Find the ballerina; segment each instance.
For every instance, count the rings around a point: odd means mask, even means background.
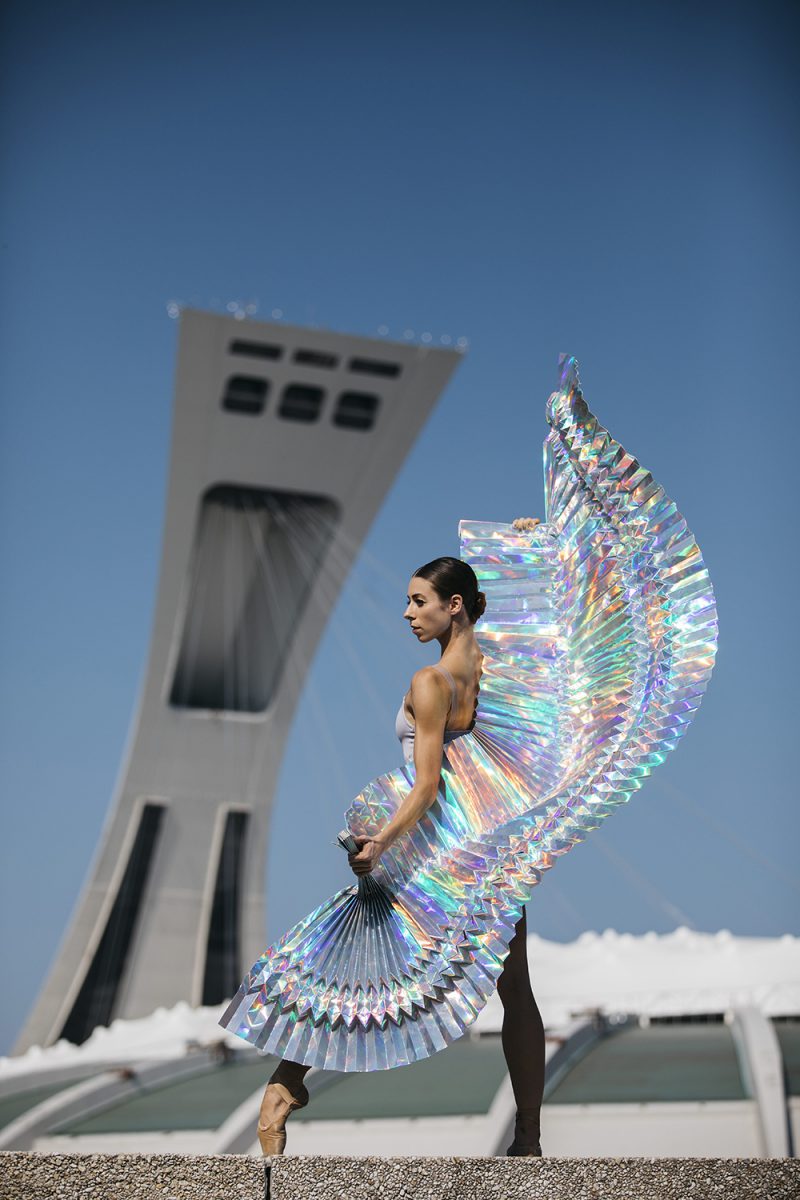
[[[437,640],[443,652],[439,663],[416,671],[398,712],[395,727],[406,761],[414,759],[415,785],[392,820],[373,838],[357,834],[347,860],[359,879],[374,871],[383,852],[414,826],[435,801],[441,775],[444,746],[473,729],[477,713],[483,659],[473,627],[485,609],[486,598],[471,567],[460,560],[443,556],[418,569],[411,578],[404,617],[421,643]],[[507,1155],[540,1155],[540,1111],[544,1084],[545,1052],[544,1026],[531,988],[526,951],[526,915],[524,907],[496,986],[504,1009],[501,1039],[517,1108],[514,1140]],[[257,1130],[264,1154],[281,1154],[285,1146],[285,1121],[291,1111],[309,1102],[303,1079],[310,1067],[284,1058],[270,1077],[261,1105]],[[520,518],[513,522],[515,528],[530,529],[541,522],[533,518]]]
[[[440,640],[442,661],[417,672],[396,720],[407,763],[370,783],[350,805],[339,841],[358,880],[318,907],[258,958],[219,1023],[280,1061],[264,1093],[258,1133],[264,1153],[283,1153],[286,1117],[310,1099],[302,1079],[311,1065],[345,1072],[389,1069],[428,1057],[463,1035],[497,987],[504,1006],[504,1045],[517,1107],[515,1138],[507,1154],[540,1154],[538,1121],[544,1072],[543,1031],[527,973],[525,904],[545,871],[631,794],[685,732],[710,677],[716,646],[716,613],[710,581],[696,542],[666,493],[599,424],[583,400],[574,359],[564,360],[559,390],[550,397],[545,455],[546,520],[519,519],[510,525],[473,521],[460,522],[461,558],[428,563],[411,577],[406,617],[419,640]]]

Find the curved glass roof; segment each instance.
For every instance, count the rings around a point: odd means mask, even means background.
[[[731,1030],[724,1022],[694,1022],[623,1026],[593,1045],[545,1095],[546,1104],[592,1104],[730,1100],[748,1099]],[[465,1037],[428,1059],[389,1071],[343,1074],[329,1078],[308,1107],[293,1114],[293,1121],[356,1120],[486,1114],[507,1074],[500,1035],[496,1033]],[[263,1087],[278,1060],[246,1052],[227,1062],[207,1067],[192,1075],[149,1087],[116,1102],[92,1116],[66,1122],[50,1132],[72,1135],[218,1129],[240,1104]],[[775,1021],[791,1095],[800,1094],[800,1021]],[[73,1079],[0,1100],[0,1127],[41,1100],[77,1081]]]
[[[345,1120],[486,1114],[507,1072],[499,1034],[488,1034],[476,1037],[465,1036],[430,1058],[390,1070],[343,1075],[316,1096],[308,1107],[294,1113],[292,1120]]]
[[[582,1104],[639,1103],[671,1101],[738,1100],[747,1098],[734,1042],[729,1027],[721,1023],[678,1024],[671,1024],[627,1027],[602,1039],[568,1073],[545,1098],[547,1104]]]
[[[135,1095],[126,1097],[106,1109],[91,1116],[54,1127],[53,1133],[75,1135],[103,1133],[139,1132],[217,1129],[247,1097],[265,1085],[278,1060],[274,1057],[248,1056],[242,1060],[235,1060],[213,1066],[201,1072],[146,1089]]]
[[[90,1067],[83,1073],[70,1076],[61,1080],[15,1092],[9,1095],[0,1097],[0,1130],[39,1104],[66,1089],[99,1072],[94,1068]]]
[[[774,1027],[780,1046],[784,1064],[787,1095],[800,1096],[800,1019],[774,1020]]]
[[[355,1119],[486,1114],[507,1071],[499,1034],[463,1038],[429,1059],[388,1071],[340,1075],[314,1097],[312,1105],[293,1114],[292,1120]],[[251,1055],[126,1097],[99,1113],[58,1126],[51,1132],[76,1136],[81,1134],[218,1129],[242,1101],[265,1085],[278,1059]]]

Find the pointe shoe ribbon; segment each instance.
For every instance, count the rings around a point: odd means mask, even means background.
[[[285,1106],[285,1111],[278,1115],[278,1121],[283,1121],[280,1126],[276,1121],[264,1126],[259,1119],[257,1130],[259,1142],[265,1156],[279,1155],[283,1154],[286,1143],[285,1121],[292,1110],[305,1107],[309,1101],[309,1094],[304,1085],[300,1097],[296,1097],[282,1084],[275,1082],[267,1085],[276,1089],[284,1102]]]

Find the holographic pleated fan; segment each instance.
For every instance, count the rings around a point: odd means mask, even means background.
[[[509,525],[475,521],[460,522],[461,557],[472,565],[487,596],[487,610],[474,629],[484,657],[476,722],[471,732],[446,744],[438,798],[418,824],[385,852],[374,871],[320,905],[263,954],[242,983],[220,1023],[261,1050],[305,1064],[340,1071],[371,1071],[409,1064],[445,1047],[466,1032],[494,990],[521,910],[545,870],[634,793],[686,731],[713,669],[717,626],[712,587],[698,546],[677,508],[651,476],[601,426],[583,401],[574,359],[567,359],[546,411],[550,429],[544,447],[546,522],[529,532],[517,532]],[[415,782],[413,762],[368,783],[345,814],[349,834],[375,834],[389,820]]]

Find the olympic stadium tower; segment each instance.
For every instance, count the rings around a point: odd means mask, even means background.
[[[265,946],[264,871],[273,797],[289,728],[315,650],[360,545],[409,450],[461,357],[460,352],[186,310],[181,315],[168,489],[157,600],[145,675],[113,801],[90,874],[43,988],[13,1052],[63,1039],[82,1044],[95,1027],[184,1001],[193,1006],[218,1004],[237,990],[242,974]]]

